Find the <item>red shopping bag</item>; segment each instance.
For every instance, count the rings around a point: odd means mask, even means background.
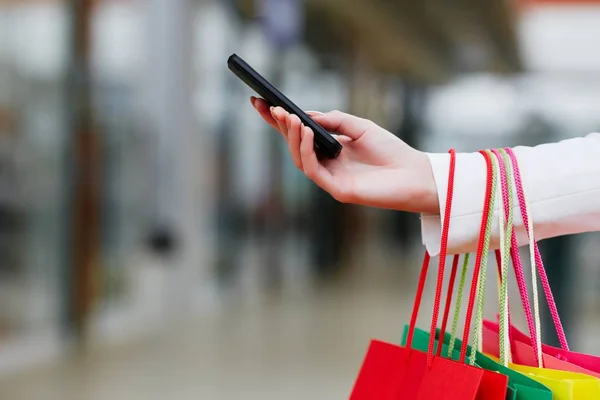
[[[503,389],[501,400],[506,392],[507,378],[499,374],[489,375],[482,369],[464,364],[464,353],[458,362],[441,357],[441,343],[437,347],[437,354],[434,355],[436,340],[436,329],[439,312],[445,265],[453,191],[455,163],[455,152],[451,150],[446,207],[443,225],[436,291],[430,335],[429,347],[427,353],[412,348],[412,341],[430,258],[426,252],[420,276],[405,348],[376,340],[371,342],[351,395],[350,400],[384,400],[413,399],[426,400],[435,399],[460,400],[497,398],[486,396]],[[486,205],[489,201],[491,194],[491,184],[486,189]],[[488,175],[491,176],[491,164],[488,162]],[[488,217],[484,215],[482,230]]]
[[[477,399],[477,394],[484,374],[484,370],[434,355],[436,327],[436,308],[439,312],[439,299],[436,294],[436,306],[434,310],[433,331],[430,335],[430,345],[427,353],[411,348],[412,338],[427,272],[427,266],[430,256],[426,254],[415,301],[406,347],[399,346],[375,340],[371,342],[350,398],[352,400],[444,399],[471,400]],[[442,278],[443,258],[440,258],[440,273],[438,278]],[[439,345],[438,350],[443,346]]]
[[[476,395],[483,375],[483,370],[439,357],[433,359],[431,367],[427,366],[427,353],[379,341],[373,340],[370,345],[358,379],[351,395],[350,400],[357,400],[440,399],[457,400],[477,399]]]

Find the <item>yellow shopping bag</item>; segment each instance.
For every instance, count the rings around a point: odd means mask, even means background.
[[[525,366],[509,363],[508,367],[514,371],[519,372],[544,385],[552,391],[554,400],[575,400],[600,399],[600,379],[585,374],[533,367]],[[486,353],[487,357],[491,358],[499,363],[499,359]]]

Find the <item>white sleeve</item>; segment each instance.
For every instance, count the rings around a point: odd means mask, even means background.
[[[527,193],[537,240],[559,236],[600,230],[600,133],[594,133],[587,136],[534,147],[517,147],[513,149],[519,162],[523,184]],[[452,254],[472,252],[476,251],[481,222],[485,192],[487,170],[484,157],[479,153],[458,153],[456,159],[455,186],[450,222],[448,253]],[[438,192],[441,215],[422,215],[421,222],[423,242],[431,256],[439,254],[441,234],[441,227],[446,201],[450,154],[428,154],[431,164]],[[519,245],[527,245],[527,237],[515,195],[515,207],[514,222]],[[499,246],[498,218],[495,214],[491,247],[495,250]]]

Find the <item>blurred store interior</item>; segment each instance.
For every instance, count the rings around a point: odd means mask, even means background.
[[[281,137],[259,119],[247,100],[252,93],[226,69],[227,56],[235,52],[246,59],[304,109],[325,111],[338,109],[372,119],[413,146],[431,152],[470,151],[497,146],[531,145],[600,131],[600,1],[596,0],[368,0],[0,0],[0,396],[1,400],[267,399],[347,398],[370,337],[399,342],[404,323],[408,320],[422,253],[419,216],[338,204],[295,169]],[[600,329],[600,236],[591,234],[542,241],[548,273],[573,349],[600,354],[597,334]],[[551,322],[546,318],[546,342],[553,343]],[[487,312],[493,316],[495,304],[490,300]]]

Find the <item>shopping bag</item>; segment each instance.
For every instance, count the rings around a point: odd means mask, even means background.
[[[425,352],[412,348],[412,335],[408,336],[405,348],[375,340],[371,342],[350,397],[351,400],[380,400],[417,399],[421,400],[442,399],[470,400],[475,399],[483,376],[483,370],[444,358],[434,353],[435,337],[444,273],[454,185],[454,175],[456,158],[455,152],[450,150],[450,170],[448,180],[448,189],[442,235],[442,240],[438,270],[437,284],[428,350]],[[429,256],[426,252],[421,272],[410,324],[413,329],[416,323],[429,263]]]
[[[529,376],[534,380],[544,385],[552,391],[554,400],[563,400],[596,399],[600,398],[600,380],[586,374],[570,372],[544,368],[540,368],[509,363],[509,368],[513,370]],[[499,361],[497,357],[487,356],[495,361]]]
[[[370,345],[360,373],[350,398],[354,400],[363,399],[391,400],[404,399],[434,399],[438,398],[462,400],[469,399],[475,399],[483,372],[482,370],[439,357],[434,358],[431,368],[427,366],[427,353],[412,349],[374,340]]]
[[[455,256],[450,277],[442,326],[437,332],[436,340],[437,352],[441,350],[451,358],[461,361],[468,351],[471,355],[471,364],[486,369],[480,388],[485,387],[491,389],[484,395],[478,398],[485,399],[502,398],[511,399],[552,399],[551,391],[537,382],[494,361],[466,345],[476,296],[478,305],[483,307],[483,285],[486,272],[487,257],[482,256],[488,253],[491,234],[491,226],[498,178],[494,171],[490,154],[482,152],[485,158],[488,171],[484,209],[476,258],[463,336],[464,340],[462,343],[456,339],[456,333],[466,274],[469,259],[469,255],[465,255],[458,291],[451,335],[446,334],[445,329],[447,322],[457,270],[458,258]],[[428,335],[424,330],[415,329],[413,345],[418,348],[424,348],[427,344]],[[409,332],[413,332],[410,327],[405,327],[402,343],[406,342]],[[475,331],[477,332],[477,324],[482,322],[478,312]],[[460,347],[461,351],[455,350],[455,343]],[[438,341],[442,338],[440,348]],[[497,389],[493,390],[494,385]]]
[[[429,345],[432,334],[428,335],[426,350],[412,348],[412,338],[408,336],[403,347],[375,340],[371,342],[351,395],[350,400],[362,400],[433,399],[440,398],[447,399],[466,400],[477,399],[477,395],[483,374],[483,370],[434,355],[434,349]],[[426,254],[419,282],[411,324],[414,327],[426,277],[429,256]]]
[[[542,344],[542,349],[544,356],[544,362],[548,365],[553,363],[552,357],[553,358],[576,365],[585,369],[585,373],[591,374],[600,378],[600,357],[592,355],[580,353],[568,350],[564,350],[560,348],[544,344]],[[528,344],[532,341],[527,335],[514,326],[511,326],[511,337],[514,342],[518,341],[522,343]],[[524,364],[529,365],[529,363]]]
[[[528,377],[527,375],[503,366],[496,361],[482,353],[476,351],[475,356],[475,365],[488,371],[494,372],[496,376],[506,376],[508,379],[508,390],[505,395],[505,399],[526,400],[553,400],[552,392],[544,385]],[[456,343],[456,347],[452,349],[451,358],[455,360],[460,360],[460,353],[459,348],[463,345],[459,339],[452,340],[451,335],[446,333],[442,342],[443,346],[442,353],[448,354],[451,341]],[[428,345],[429,333],[415,327],[413,342],[413,346],[418,349],[424,349]],[[410,328],[407,324],[405,327],[401,343],[404,345]],[[467,346],[469,353],[471,352],[471,346]],[[439,339],[439,335],[436,339],[436,344]],[[482,397],[482,399],[487,399],[487,397]]]
[[[511,327],[511,342],[512,358],[515,363],[526,366],[536,366],[535,350],[531,344],[531,339],[514,327]],[[559,370],[586,374],[600,379],[600,373],[591,369],[586,368],[571,361],[578,359],[572,357],[565,359],[554,356],[544,351],[550,346],[542,345],[542,360],[544,367]],[[484,352],[495,357],[499,357],[499,350],[497,345],[499,338],[499,327],[497,323],[489,320],[485,320],[483,330],[484,348]],[[596,357],[582,354],[580,360],[587,358],[593,359]],[[564,352],[555,348],[554,352]],[[569,351],[568,354],[572,356],[574,353]]]
[[[510,339],[510,327],[507,323],[509,312],[507,304],[507,291],[501,291],[501,305],[500,323],[496,325],[497,331],[492,333],[489,321],[484,321],[483,351],[487,353],[489,349],[500,354],[501,363],[513,370],[527,374],[533,379],[545,385],[551,390],[555,399],[566,400],[585,398],[590,399],[600,398],[600,380],[590,375],[552,369],[543,363],[541,341],[541,330],[539,322],[539,315],[537,287],[535,283],[536,277],[534,272],[532,279],[534,283],[534,300],[536,325],[534,331],[535,336],[531,338],[530,343],[535,343],[535,349],[531,348],[535,360],[538,364],[534,366],[527,366],[507,361],[506,354],[511,354],[514,360],[515,352]],[[511,172],[513,171],[512,160],[505,150],[497,150],[493,152],[498,168],[506,176],[502,181],[502,200],[500,204],[509,207],[509,212],[503,213],[508,210],[501,206],[500,219],[501,274],[499,277],[502,287],[506,287],[509,253],[509,245],[515,250],[516,240],[509,240],[514,237],[514,232],[510,223],[512,219],[512,191]],[[534,255],[533,227],[528,220],[528,228],[530,240],[530,252]],[[522,211],[525,221],[527,214],[527,205],[524,193],[521,199],[523,204]],[[508,221],[506,233],[503,238],[503,221],[504,217]],[[518,254],[515,268],[522,268]],[[528,297],[522,301],[525,308],[529,307]],[[532,263],[532,271],[535,271],[535,259]],[[555,317],[555,321],[561,321]]]
[[[469,256],[466,254],[462,270],[451,335],[447,337],[445,330],[447,325],[457,272],[459,257],[455,255],[451,271],[441,328],[436,331],[436,341],[435,346],[436,354],[448,353],[449,357],[463,363],[467,352],[471,349],[466,345],[468,338],[476,294],[481,297],[482,293],[479,288],[481,282],[479,278],[480,274],[485,275],[485,269],[487,258],[482,256],[488,252],[491,233],[490,227],[494,208],[493,195],[496,189],[497,178],[494,176],[490,158],[486,156],[486,164],[488,168],[488,174],[485,199],[477,253],[468,306],[466,313],[467,314],[460,352],[454,349],[457,326],[468,264]],[[489,363],[489,359],[482,361],[488,365],[482,377],[477,399],[495,400],[516,399],[518,391],[521,398],[532,398],[528,394],[526,389],[519,392],[516,386],[508,387],[508,376],[498,372],[499,365],[495,363]],[[404,344],[415,334],[413,345],[424,350],[429,344],[430,337],[423,330],[416,329],[412,325],[405,328],[402,343]],[[543,392],[540,398],[544,399],[551,398],[551,393],[541,385],[537,385]],[[470,360],[471,365],[482,367],[476,363],[473,353]],[[440,345],[438,341],[440,337],[444,339]]]
[[[501,352],[502,362],[497,363],[481,354],[482,346],[482,339],[481,334],[484,303],[486,263],[487,257],[484,257],[481,268],[481,275],[478,277],[478,267],[476,262],[475,272],[471,292],[467,316],[466,329],[470,327],[470,315],[469,311],[473,306],[474,291],[477,297],[477,308],[474,331],[475,345],[471,350],[472,357],[482,364],[487,363],[485,367],[496,370],[500,370],[509,376],[509,395],[514,394],[516,398],[541,398],[552,399],[552,393],[548,388],[542,385],[536,386],[530,378],[523,382],[533,386],[521,386],[510,380],[512,376],[513,380],[526,378],[525,376],[508,368],[507,354],[510,354],[510,349],[506,347],[507,337],[503,336],[504,343],[500,347],[503,351]],[[500,307],[505,316],[502,321],[504,327],[508,327],[508,289],[507,284],[508,258],[511,236],[506,234],[512,232],[512,202],[506,204],[499,198],[499,208],[500,236],[501,250],[500,255],[501,263],[499,272],[501,279],[499,290]],[[493,163],[493,153],[489,151],[483,151],[487,165],[493,177],[491,185],[492,189],[492,195],[489,202],[488,224],[483,249],[479,245],[478,252],[478,260],[482,252],[487,255],[489,248],[489,240],[493,206],[496,193],[496,189],[499,173],[498,162]],[[506,232],[504,230],[504,207],[507,211]],[[464,351],[465,342],[463,340],[461,353]],[[475,349],[480,350],[475,353]]]

